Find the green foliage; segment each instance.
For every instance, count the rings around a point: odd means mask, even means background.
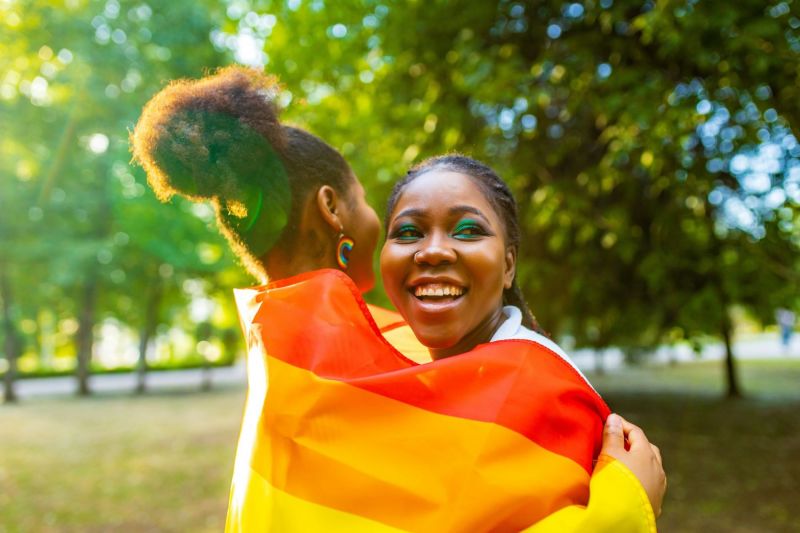
[[[71,320],[80,319],[91,335],[94,324],[109,317],[133,329],[144,327],[154,290],[159,299],[154,308],[156,324],[189,318],[179,313],[190,300],[182,285],[187,279],[206,278],[209,293],[216,290],[215,276],[236,269],[226,246],[208,219],[189,214],[190,207],[179,201],[169,206],[160,205],[146,186],[143,172],[129,164],[128,136],[146,100],[168,80],[188,76],[197,77],[227,59],[210,45],[209,35],[213,28],[214,3],[177,2],[162,6],[112,0],[68,2],[62,5],[38,0],[7,6],[0,26],[2,87],[0,119],[4,125],[1,190],[4,210],[0,233],[0,249],[12,259],[15,317],[34,323],[33,338],[45,335],[37,321],[40,308],[54,313],[58,330]],[[236,322],[228,303],[220,325],[228,327]]]
[[[520,280],[538,319],[555,334],[570,332],[580,344],[602,347],[612,344],[645,346],[727,329],[729,307],[740,303],[766,322],[779,301],[797,304],[798,226],[797,132],[798,106],[796,65],[800,51],[797,16],[787,4],[666,2],[499,2],[454,6],[447,2],[335,2],[269,2],[235,3],[229,33],[253,31],[258,17],[244,15],[251,8],[272,22],[263,33],[268,71],[279,75],[287,86],[288,114],[342,149],[375,200],[384,197],[391,183],[419,158],[452,150],[467,152],[494,165],[512,185],[520,201],[526,237],[520,259]],[[753,155],[770,143],[777,150],[765,190],[748,186],[751,174],[737,169],[736,156]],[[748,211],[749,223],[736,219],[741,210]]]
[[[109,317],[145,333],[148,302],[155,302],[159,324],[191,324],[186,286],[201,278],[201,296],[220,296],[214,326],[227,329],[235,325],[228,288],[248,282],[211,226],[208,210],[179,201],[160,206],[146,188],[141,170],[130,166],[126,137],[144,102],[168,80],[199,75],[236,57],[260,64],[282,79],[286,119],[315,132],[341,150],[365,184],[372,204],[381,206],[393,182],[417,160],[456,149],[491,163],[518,194],[525,237],[519,263],[520,282],[540,322],[556,335],[569,333],[581,344],[600,348],[614,344],[632,349],[730,331],[729,309],[738,304],[764,323],[771,320],[775,306],[798,307],[800,165],[798,161],[800,18],[792,3],[599,0],[572,3],[559,1],[429,2],[286,0],[179,1],[162,4],[115,0],[5,1],[0,29],[1,217],[0,254],[12,263],[12,308],[18,326],[27,319],[36,325],[24,344],[34,350],[42,326],[41,309],[53,314],[56,327],[86,315],[95,323]],[[380,288],[369,298],[386,303]]]

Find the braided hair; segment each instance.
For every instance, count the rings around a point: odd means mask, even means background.
[[[479,161],[461,154],[449,154],[430,158],[412,167],[403,178],[395,184],[388,200],[384,225],[388,228],[389,219],[401,194],[407,185],[420,176],[430,171],[441,170],[461,173],[471,178],[478,186],[502,222],[506,244],[513,248],[516,256],[520,245],[520,229],[517,203],[509,187],[490,167]],[[511,287],[503,290],[503,305],[513,305],[521,310],[523,325],[540,333],[544,333],[529,308],[517,283],[515,274]]]

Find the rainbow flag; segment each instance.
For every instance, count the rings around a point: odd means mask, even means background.
[[[352,281],[340,271],[322,270],[235,293],[248,346],[249,391],[236,460],[226,531],[240,531],[519,531],[568,506],[588,503],[590,475],[601,444],[602,425],[610,410],[572,366],[543,346],[529,341],[503,341],[480,345],[469,353],[420,365],[398,352],[384,337]],[[389,330],[397,326],[397,315],[389,312],[376,313]]]

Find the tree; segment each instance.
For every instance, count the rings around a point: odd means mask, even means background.
[[[9,6],[0,29],[4,36],[0,64],[6,74],[0,106],[0,114],[13,128],[14,140],[3,140],[9,174],[17,177],[5,186],[11,202],[20,201],[21,220],[30,218],[41,240],[22,239],[14,225],[0,235],[2,248],[9,251],[15,268],[9,273],[9,287],[29,287],[32,307],[53,306],[48,290],[64,295],[62,312],[78,318],[79,326],[75,335],[79,393],[88,394],[95,324],[114,314],[130,325],[141,324],[142,336],[152,335],[154,295],[133,306],[124,288],[129,278],[152,275],[180,253],[166,259],[158,254],[127,255],[123,250],[132,241],[158,241],[166,225],[175,223],[146,191],[141,173],[135,176],[128,168],[129,155],[127,137],[145,101],[169,79],[199,75],[225,60],[225,54],[214,49],[209,40],[213,17],[219,17],[217,3],[173,2],[167,7],[151,7],[145,3],[109,1],[70,2],[58,8],[45,1],[26,2],[26,17],[21,17],[20,6]],[[177,227],[205,226],[204,222],[182,217]],[[137,231],[137,227],[159,228],[148,235]],[[42,283],[30,283],[30,271],[37,273]],[[26,194],[13,190],[24,181]],[[231,266],[230,261],[216,266],[216,270]],[[139,202],[149,206],[151,210],[137,209]],[[135,210],[140,219],[122,213]],[[197,257],[195,249],[181,251]],[[11,306],[17,305],[5,295]]]
[[[797,123],[800,106],[797,96],[798,18],[787,2],[769,6],[754,0],[735,4],[684,2],[500,2],[465,5],[456,11],[446,2],[408,3],[341,2],[321,10],[319,3],[256,2],[255,10],[270,21],[263,32],[245,8],[234,12],[235,32],[263,37],[268,70],[281,76],[292,95],[291,114],[343,150],[376,196],[384,195],[390,181],[419,157],[459,149],[491,162],[508,179],[520,199],[527,238],[519,261],[524,290],[541,322],[555,333],[571,332],[580,343],[600,349],[612,344],[653,346],[661,342],[710,334],[725,340],[728,395],[739,395],[731,348],[730,307],[740,304],[760,317],[771,302],[797,295],[798,233],[796,224],[799,201]],[[773,152],[768,173],[744,168],[764,150]]]
[[[15,389],[15,382],[17,371],[17,360],[20,354],[18,336],[12,316],[12,294],[6,270],[7,266],[5,261],[0,261],[0,304],[2,304],[2,316],[4,344],[4,350],[7,366],[4,376],[4,390],[3,399],[5,403],[12,403],[17,401],[17,395]]]
[[[376,205],[413,162],[433,154],[460,149],[492,164],[508,181],[519,198],[526,237],[519,260],[519,279],[538,319],[556,335],[571,334],[579,344],[601,350],[613,344],[635,350],[677,340],[716,336],[728,346],[726,364],[730,396],[739,393],[731,344],[731,308],[740,307],[766,322],[777,305],[798,308],[800,170],[798,57],[800,17],[792,3],[599,0],[582,2],[499,0],[454,7],[451,2],[299,1],[172,2],[168,7],[114,0],[54,3],[40,0],[9,6],[0,25],[0,117],[6,134],[2,139],[0,252],[7,261],[8,291],[0,297],[10,311],[3,327],[5,343],[19,331],[18,322],[47,306],[59,317],[83,317],[76,336],[82,367],[89,372],[94,324],[112,316],[140,332],[140,370],[146,370],[146,348],[159,322],[171,319],[188,298],[180,285],[187,279],[204,276],[213,290],[243,281],[220,240],[185,202],[159,207],[146,189],[141,171],[129,168],[126,136],[145,101],[169,79],[196,76],[235,57],[281,76],[287,118],[319,134],[345,153]],[[387,303],[379,288],[369,298]],[[31,227],[41,239],[24,238]],[[193,243],[209,247],[205,256]]]

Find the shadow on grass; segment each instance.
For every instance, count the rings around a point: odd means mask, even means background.
[[[669,532],[698,532],[721,531],[729,532],[800,531],[800,517],[797,512],[798,497],[800,486],[800,399],[787,399],[768,395],[728,400],[709,394],[611,392],[603,394],[611,408],[643,428],[651,441],[661,448],[669,485],[658,530]]]
[[[58,524],[58,531],[138,531],[144,519],[153,531],[219,531],[223,524],[234,451],[244,400],[243,387],[217,385],[208,393],[195,388],[159,388],[139,397],[130,391],[108,392],[89,397],[32,398],[17,406],[0,406],[0,428],[15,428],[4,436],[0,457],[0,530],[39,531],[55,530],[41,524]],[[800,490],[800,393],[797,386],[800,367],[796,362],[742,364],[743,384],[751,396],[738,400],[722,400],[723,386],[718,365],[684,365],[674,368],[641,368],[590,378],[613,409],[642,427],[651,440],[662,449],[669,486],[658,528],[662,532],[765,532],[800,531],[797,503]]]

